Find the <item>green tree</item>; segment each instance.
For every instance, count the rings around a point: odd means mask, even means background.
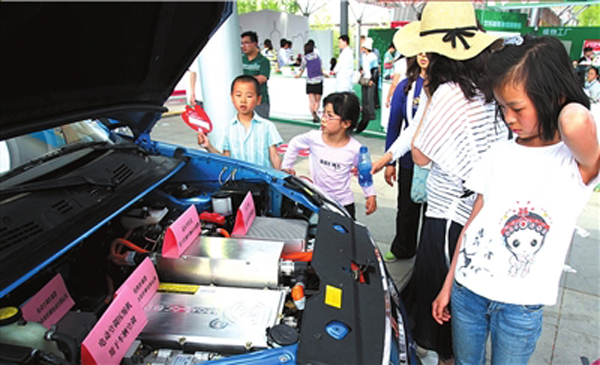
[[[295,0],[238,0],[237,3],[238,14],[241,14],[263,10],[270,10],[289,13],[294,14],[300,13],[300,7]]]
[[[579,22],[579,26],[591,26],[595,27],[600,26],[600,5],[591,5],[576,17]],[[575,7],[574,11],[577,11],[579,7]]]

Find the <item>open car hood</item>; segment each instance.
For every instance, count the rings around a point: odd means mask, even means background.
[[[128,115],[124,120],[136,134],[151,128],[156,119],[147,117],[161,112],[164,103],[187,68],[222,22],[231,14],[232,6],[230,2],[122,3],[118,2],[96,3],[3,3],[0,15],[0,40],[4,51],[1,68],[0,140],[86,118]]]

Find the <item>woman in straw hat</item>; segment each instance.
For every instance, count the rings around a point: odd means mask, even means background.
[[[443,284],[458,237],[472,210],[474,199],[463,187],[463,183],[468,177],[473,166],[493,143],[507,138],[508,132],[504,125],[496,122],[494,106],[491,102],[491,95],[485,97],[483,91],[485,65],[497,37],[486,34],[479,29],[472,2],[430,2],[424,8],[421,21],[413,22],[400,29],[394,36],[394,42],[399,52],[408,57],[424,52],[428,54],[429,61],[426,89],[430,97],[423,117],[413,139],[411,152],[415,163],[420,166],[432,163],[427,183],[428,207],[412,276],[402,295],[408,311],[415,341],[423,348],[436,351],[441,363],[453,363],[453,358],[450,322],[439,326],[431,316],[431,305]],[[392,153],[388,152],[375,166],[382,165],[392,160]]]

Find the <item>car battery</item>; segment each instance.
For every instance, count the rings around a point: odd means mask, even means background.
[[[275,326],[283,309],[285,298],[285,290],[269,290],[207,286],[200,286],[194,294],[166,293],[158,292],[144,308],[148,321],[138,338],[155,346],[170,348],[183,348],[187,350],[203,350],[233,353],[241,353],[254,349],[268,348],[265,328]]]
[[[284,241],[284,253],[297,252],[301,252],[305,249],[309,225],[307,221],[296,219],[285,219],[281,218],[257,216],[254,220],[248,231],[243,237],[250,239],[273,240]],[[239,237],[237,234],[233,237]]]
[[[158,255],[155,259],[156,266],[161,282],[169,282],[199,284],[212,284],[222,286],[229,286],[259,288],[277,288],[279,275],[279,260],[285,244],[281,241],[245,238],[199,236],[185,251],[180,258],[168,258]]]

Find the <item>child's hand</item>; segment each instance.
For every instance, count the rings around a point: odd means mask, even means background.
[[[380,159],[374,163],[373,162],[371,173],[373,175],[380,171],[389,163],[393,160],[393,156],[391,152],[386,152]]]
[[[366,200],[366,215],[369,215],[375,212],[377,208],[377,205],[376,196],[368,196]]]
[[[432,315],[434,319],[439,325],[443,325],[444,323],[449,321],[451,317],[450,312],[448,308],[448,305],[450,301],[450,294],[446,290],[442,289],[439,294],[433,302],[432,305]]]
[[[296,173],[294,169],[290,168],[291,169],[282,169],[282,171],[294,176],[296,175]]]
[[[394,183],[394,181],[397,181],[396,167],[393,165],[387,165],[385,169],[384,175],[386,183],[391,186],[393,187]]]
[[[197,134],[197,142],[199,146],[209,149],[210,143],[210,142],[207,136],[200,130],[199,130]]]
[[[357,167],[353,166],[352,165],[350,172],[352,175],[358,178],[358,171]]]

